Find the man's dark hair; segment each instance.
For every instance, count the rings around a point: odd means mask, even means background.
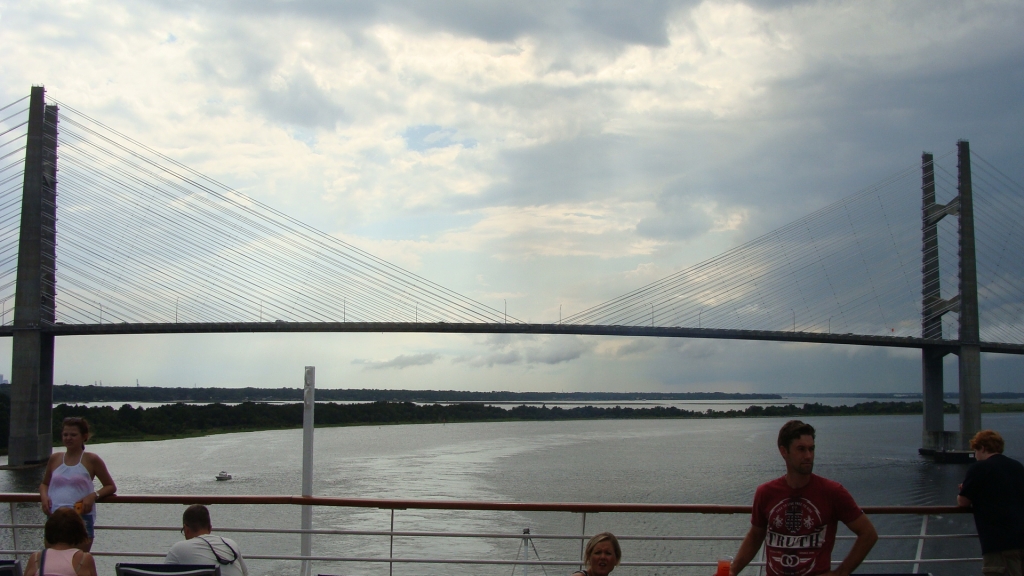
[[[49,545],[58,544],[64,544],[75,547],[89,538],[82,518],[71,508],[63,507],[54,511],[47,520],[44,526],[44,538]]]
[[[778,437],[778,446],[784,448],[788,451],[790,446],[793,441],[805,435],[810,435],[813,439],[815,436],[815,429],[810,425],[798,420],[790,420],[780,429]]]
[[[193,531],[207,530],[211,530],[212,526],[208,509],[203,505],[195,504],[188,507],[183,514],[182,524]]]

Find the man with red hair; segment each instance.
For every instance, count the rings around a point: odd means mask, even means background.
[[[996,431],[984,430],[977,433],[971,441],[971,448],[975,451],[976,463],[971,465],[960,488],[957,500],[958,505],[972,507],[983,554],[983,574],[1004,574],[1008,576],[1022,576],[1022,554],[1024,550],[1024,465],[1013,459],[1003,455],[1004,440]]]

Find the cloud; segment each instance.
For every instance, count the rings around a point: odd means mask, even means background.
[[[636,232],[642,236],[664,240],[685,241],[704,236],[712,232],[727,232],[742,228],[748,217],[746,210],[740,207],[721,206],[714,196],[699,197],[687,192],[677,193],[667,191],[658,197],[657,209],[637,223]]]
[[[457,363],[464,363],[473,367],[485,367],[492,368],[496,366],[520,364],[524,358],[518,350],[507,350],[505,351],[488,353],[475,356],[466,356],[455,359]]]
[[[642,0],[625,5],[613,0],[597,0],[581,4],[567,0],[529,0],[481,3],[470,0],[444,0],[428,4],[406,0],[357,0],[341,3],[327,3],[315,1],[275,2],[268,0],[247,2],[235,1],[215,4],[192,3],[192,10],[219,11],[224,15],[257,17],[261,19],[276,19],[297,17],[345,29],[358,29],[381,22],[396,22],[414,29],[463,35],[493,42],[509,41],[527,35],[558,39],[570,31],[577,46],[631,43],[662,45],[667,42],[666,29],[669,14],[674,10],[694,3],[663,0]],[[168,3],[162,0],[161,4],[169,7],[186,3]]]
[[[311,128],[320,128],[333,129],[337,123],[347,120],[347,115],[342,107],[336,104],[326,90],[319,86],[311,74],[303,71],[299,71],[289,76],[277,76],[270,81],[268,86],[259,92],[256,99],[258,106],[272,118],[290,124]]]
[[[556,339],[552,339],[543,346],[535,347],[527,350],[527,361],[532,363],[559,364],[579,359],[587,352],[593,348],[592,344],[580,337],[562,337]]]
[[[496,366],[522,364],[527,366],[536,365],[555,365],[578,360],[595,347],[594,341],[575,336],[545,336],[541,337],[529,336],[491,335],[481,343],[490,350],[479,354],[465,355],[456,359],[456,363],[466,364],[475,367],[485,367],[492,368]]]
[[[638,338],[613,338],[601,341],[595,348],[596,353],[616,358],[624,358],[639,355],[644,355],[648,352],[661,349],[661,344],[654,339]]]
[[[375,361],[358,359],[351,362],[354,364],[365,366],[364,370],[404,369],[410,367],[431,365],[441,357],[437,354],[431,353],[420,353],[422,354],[400,355],[390,360],[382,361]]]
[[[434,148],[444,148],[459,145],[469,148],[475,147],[476,142],[472,140],[455,140],[457,130],[436,125],[417,125],[408,127],[402,134],[405,139],[409,149],[420,152]]]
[[[920,150],[946,151],[960,137],[1015,181],[1022,182],[1024,39],[1019,30],[1024,11],[1019,3],[947,4],[919,1],[841,5],[827,2],[654,0],[634,3],[523,0],[488,3],[454,0],[427,3],[404,0],[183,2],[164,0],[57,3],[12,2],[4,8],[0,46],[6,56],[0,82],[1,105],[24,96],[32,83],[45,83],[50,95],[266,204],[440,284],[501,310],[507,297],[510,316],[546,322],[595,305],[732,248],[918,162]],[[487,343],[468,337],[430,359],[423,341],[361,349],[337,363],[337,373],[384,386],[490,385],[591,388],[629,386],[647,389],[718,384],[756,390],[790,386],[857,387],[863,361],[874,371],[865,386],[919,388],[916,364],[899,354],[844,353],[699,342],[650,345],[651,340],[512,339]],[[105,381],[164,378],[126,359],[103,355],[103,341],[64,339],[58,373]],[[227,371],[255,363],[243,353],[230,368],[218,360],[232,342],[220,340],[187,356],[196,358],[196,378],[220,382]],[[323,335],[296,335],[288,354],[274,357],[279,365],[294,360]],[[155,362],[161,343],[152,352],[133,355],[174,374],[175,361]],[[402,365],[429,365],[435,381],[425,381]],[[995,377],[996,386],[1015,386],[1007,367]],[[477,384],[483,367],[489,384]]]
[[[637,195],[638,189],[634,175],[641,183],[645,180],[642,170],[644,162],[637,157],[642,148],[632,138],[608,134],[596,135],[581,134],[534,146],[506,150],[500,160],[505,170],[505,181],[494,185],[479,200],[514,205],[533,205],[549,203],[554,197],[563,202],[607,199],[611,197],[624,200]]]
[[[720,341],[716,340],[704,340],[697,339],[693,340],[684,340],[678,347],[679,354],[683,359],[694,361],[706,360],[725,353],[727,345]]]

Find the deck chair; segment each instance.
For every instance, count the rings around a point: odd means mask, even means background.
[[[19,561],[15,560],[0,560],[0,576],[22,576],[23,572]]]
[[[221,576],[220,566],[210,565],[182,564],[147,563],[116,563],[115,568],[116,576]]]

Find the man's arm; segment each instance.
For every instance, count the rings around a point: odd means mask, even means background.
[[[164,560],[164,564],[181,564],[181,563],[177,556],[176,550],[176,546],[173,544],[169,551]]]
[[[767,533],[767,529],[752,525],[735,556],[730,569],[730,576],[736,576],[751,562],[763,543]]]
[[[968,498],[962,495],[958,494],[957,499],[957,505],[961,507],[972,507],[972,501]],[[958,487],[958,492],[963,492],[963,482]]]
[[[825,573],[828,575],[849,576],[851,572],[859,566],[878,540],[877,532],[865,513],[858,517],[845,525],[857,536],[854,544],[844,560],[836,570]]]

